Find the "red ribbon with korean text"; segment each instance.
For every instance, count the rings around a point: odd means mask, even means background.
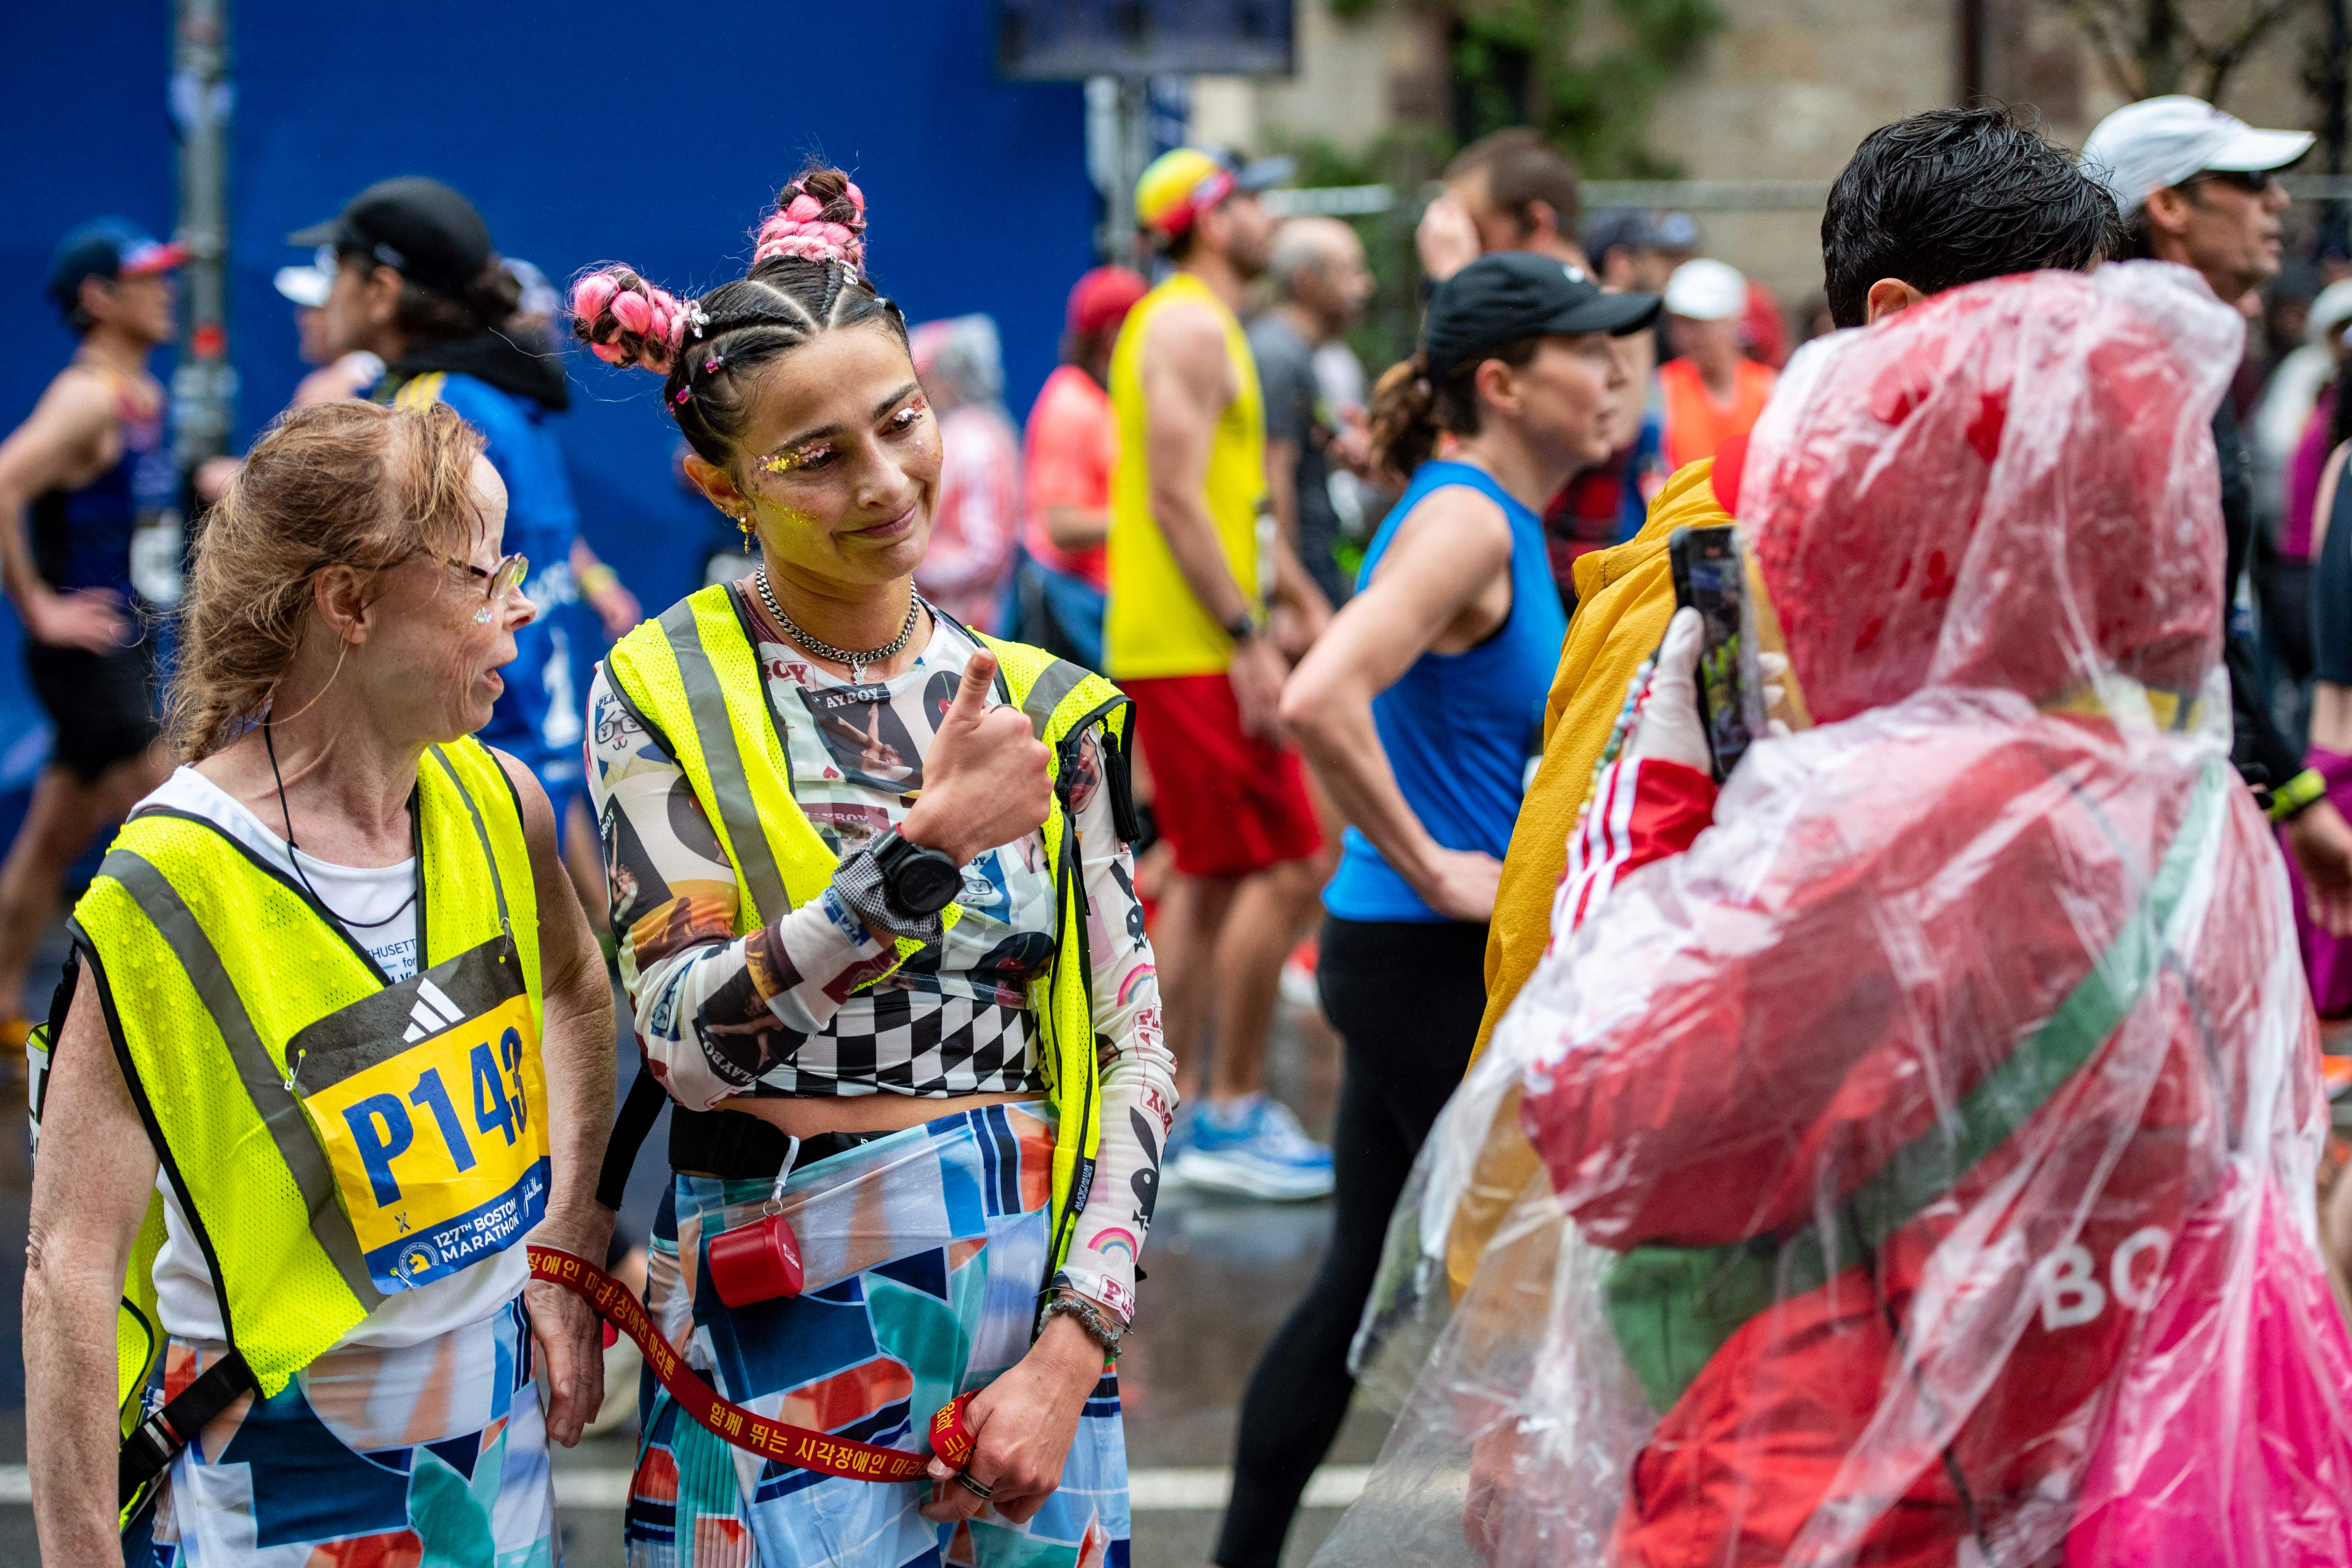
[[[532,1245],[528,1247],[531,1276],[571,1290],[637,1345],[646,1362],[685,1414],[732,1446],[797,1468],[856,1480],[895,1482],[928,1479],[929,1456],[856,1441],[763,1417],[719,1395],[652,1322],[649,1313],[631,1290],[586,1260],[562,1250]],[[964,1420],[964,1408],[972,1395],[966,1393],[941,1408],[929,1422],[932,1451],[959,1470],[970,1461],[975,1442]]]

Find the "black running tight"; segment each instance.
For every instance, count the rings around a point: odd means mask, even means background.
[[[1463,1076],[1484,1008],[1485,924],[1349,921],[1332,918],[1324,925],[1318,978],[1326,1014],[1345,1042],[1344,1072],[1334,1126],[1335,1212],[1330,1245],[1319,1274],[1258,1363],[1241,1411],[1234,1487],[1213,1560],[1223,1568],[1275,1568],[1303,1489],[1339,1432],[1353,1389],[1346,1358],[1375,1274],[1391,1214],[1428,1129]]]

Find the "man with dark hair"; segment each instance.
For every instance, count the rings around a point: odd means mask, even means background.
[[[1996,107],[1930,110],[1882,127],[1865,137],[1832,188],[1822,226],[1826,298],[1833,321],[1841,329],[1870,324],[1925,297],[1969,282],[2033,268],[2083,269],[2116,253],[2119,238],[2115,204],[2095,182],[2085,178],[2070,153]]]
[[[156,747],[152,642],[135,618],[141,606],[171,597],[178,562],[178,479],[166,432],[164,391],[147,368],[153,351],[173,339],[176,323],[173,271],[185,257],[181,245],[159,243],[124,219],[100,219],[68,233],[53,255],[46,290],[80,342],[25,422],[0,443],[0,578],[25,626],[26,674],[54,728],[51,753],[0,876],[0,1050],[22,1047],[25,974],[68,868],[105,822],[118,818],[168,772]]]
[[[1427,207],[1415,233],[1423,273],[1432,285],[1447,279],[1484,253],[1521,249],[1551,258],[1584,276],[1596,268],[1576,239],[1580,181],[1573,164],[1529,127],[1514,127],[1472,142],[1444,170],[1444,191]],[[1661,422],[1647,405],[1657,360],[1657,339],[1642,332],[1611,340],[1626,373],[1619,426],[1625,443],[1606,460],[1574,476],[1545,511],[1544,523],[1557,583],[1565,603],[1574,605],[1573,563],[1582,554],[1631,535],[1664,479]],[[1616,277],[1598,279],[1608,289],[1653,290],[1621,254]],[[1654,243],[1644,218],[1629,244]],[[1595,224],[1612,238],[1621,226]],[[1647,270],[1656,272],[1654,251]]]
[[[1840,326],[1876,322],[1941,289],[2014,272],[2053,267],[2086,268],[2104,258],[2119,228],[2113,202],[2063,152],[1997,108],[1931,110],[1879,129],[1864,139],[1833,188],[1822,228],[1824,269]],[[1534,968],[1549,938],[1550,902],[1580,808],[1633,673],[1658,645],[1675,605],[1666,550],[1674,528],[1726,524],[1737,498],[1733,466],[1745,440],[1673,475],[1633,541],[1581,557],[1575,571],[1579,600],[1548,704],[1542,762],[1525,796],[1503,868],[1486,955],[1487,1000],[1479,1048]],[[1449,1264],[1466,1268],[1486,1235],[1475,1223],[1454,1235],[1475,1239]]]
[[[1591,270],[1577,242],[1580,180],[1571,161],[1545,142],[1533,127],[1518,126],[1496,132],[1465,147],[1444,170],[1444,192],[1426,210],[1415,236],[1424,272],[1432,282],[1441,281],[1483,253],[1497,250],[1526,250],[1556,257],[1588,272]]]
[[[2105,185],[2124,213],[2123,253],[2189,266],[2225,303],[2237,304],[2280,270],[2282,216],[2290,199],[2272,174],[2301,158],[2315,142],[2308,132],[2256,129],[2198,99],[2172,94],[2129,104],[2102,120],[2084,144],[2084,166]],[[2336,936],[2352,936],[2352,826],[2326,796],[2326,784],[2277,726],[2260,680],[2252,637],[2232,628],[2224,643],[2233,705],[2233,762],[2260,795],[2302,873],[2312,920]],[[2224,604],[2234,604],[2256,532],[2251,474],[2234,405],[2225,397],[2213,419],[2227,547]]]

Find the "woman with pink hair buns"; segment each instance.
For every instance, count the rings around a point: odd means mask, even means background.
[[[1150,947],[1133,893],[1127,700],[1108,682],[1035,649],[983,637],[916,590],[943,503],[942,427],[911,360],[904,316],[865,276],[865,196],[838,170],[813,168],[785,188],[756,237],[749,275],[688,300],[612,265],[575,283],[575,331],[607,363],[652,369],[688,445],[687,479],[743,532],[743,576],[702,589],[620,640],[592,684],[591,788],[606,830],[614,930],[645,1063],[605,1166],[613,1194],[666,1096],[673,1182],[650,1247],[647,1297],[656,1320],[728,1401],[848,1440],[929,1455],[934,1418],[960,1396],[973,1447],[958,1468],[933,1457],[923,1482],[827,1475],[738,1447],[664,1392],[649,1405],[625,1529],[633,1559],[693,1549],[754,1564],[1097,1563],[1124,1554],[1130,1523],[1115,1359],[1129,1317],[1173,1096]],[[744,1290],[730,1260],[785,1226],[799,1250],[799,1291]]]
[[[1397,1273],[1442,1279],[1444,1239],[1416,1222],[1451,1213],[1483,1152],[1524,1139],[1537,1169],[1425,1363],[1370,1488],[1318,1562],[1748,1565],[2295,1564],[2352,1562],[2352,1350],[2315,1249],[2314,1179],[2326,1118],[2284,879],[2263,815],[2229,767],[2218,468],[2203,432],[2239,356],[2242,323],[2182,268],[2137,262],[1979,282],[1801,350],[1755,434],[1739,495],[1764,639],[1785,641],[1790,715],[1813,727],[1755,743],[1718,791],[1694,700],[1699,616],[1678,611],[1571,840],[1549,952],[1442,1121],[1402,1213]]]

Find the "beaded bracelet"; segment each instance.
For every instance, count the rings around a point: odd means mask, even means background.
[[[1106,1314],[1091,1301],[1072,1293],[1056,1293],[1045,1307],[1043,1316],[1049,1317],[1057,1314],[1070,1316],[1102,1351],[1108,1360],[1115,1362],[1120,1354],[1125,1330],[1115,1326]]]
[[[1631,742],[1647,698],[1650,680],[1656,665],[1654,652],[1642,663],[1628,682],[1626,699],[1613,722],[1610,735],[1593,766],[1584,801],[1579,810],[1578,822],[1580,828],[1597,792],[1598,781],[1608,767],[1618,760]]]

